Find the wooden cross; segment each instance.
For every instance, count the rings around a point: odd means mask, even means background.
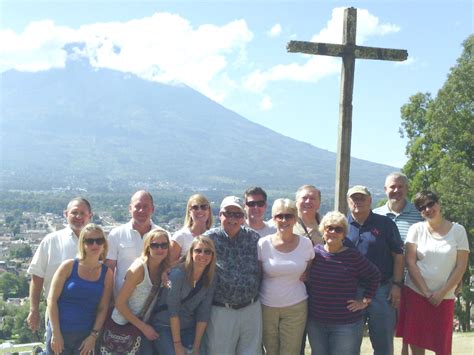
[[[374,59],[379,60],[402,61],[406,60],[408,56],[407,50],[403,50],[380,48],[360,46],[356,45],[357,9],[352,7],[344,10],[343,44],[318,43],[301,41],[290,41],[287,46],[287,51],[293,53],[297,52],[309,54],[342,57],[343,61],[341,76],[340,104],[336,172],[335,209],[345,214],[347,213],[347,202],[346,195],[349,185],[350,159],[352,122],[352,103],[355,63],[355,59]]]

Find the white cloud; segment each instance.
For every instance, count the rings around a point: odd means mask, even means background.
[[[335,58],[324,56],[302,55],[299,58],[305,58],[305,62],[301,64],[295,62],[288,64],[282,64],[274,66],[267,70],[256,70],[244,78],[243,85],[245,88],[254,92],[262,92],[267,87],[268,83],[283,80],[291,81],[310,82],[314,83],[327,76],[336,74],[340,72],[340,60]],[[398,32],[401,28],[392,24],[381,24],[379,19],[364,9],[358,9],[357,30],[357,44],[363,44],[370,36],[382,36],[394,32]],[[343,13],[345,8],[335,8],[332,12],[332,16],[323,29],[311,38],[312,42],[342,43]],[[296,57],[297,53],[292,55]]]
[[[179,15],[167,13],[156,13],[152,16],[123,22],[110,22],[84,25],[77,29],[59,26],[48,20],[31,23],[22,33],[18,34],[8,29],[0,31],[0,72],[11,68],[30,71],[45,70],[55,67],[64,67],[67,55],[63,48],[67,43],[84,43],[82,54],[89,57],[92,65],[136,74],[141,77],[165,83],[182,82],[218,101],[222,101],[226,94],[223,90],[216,91],[212,87],[222,79],[227,80],[226,70],[231,62],[241,60],[246,57],[245,50],[246,44],[254,37],[244,20],[236,20],[221,26],[207,24],[195,27]]]
[[[275,24],[267,33],[269,37],[276,37],[280,35],[282,31],[282,28],[280,24]]]
[[[267,111],[272,109],[273,105],[271,98],[267,95],[265,95],[262,99],[260,103],[260,109],[264,111]]]

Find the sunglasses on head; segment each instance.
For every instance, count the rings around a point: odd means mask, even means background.
[[[275,219],[280,221],[285,220],[287,220],[295,218],[295,215],[293,214],[288,214],[280,213],[282,214],[278,214],[274,216]]]
[[[169,248],[169,244],[170,243],[166,242],[161,243],[154,242],[150,243],[150,249],[156,249],[160,248],[164,250]]]
[[[196,254],[200,255],[203,254],[207,256],[214,254],[212,253],[214,252],[210,249],[205,249],[195,248],[197,249],[193,249],[193,253]]]
[[[327,232],[333,233],[337,233],[339,234],[344,232],[344,228],[340,226],[334,226],[328,225],[330,226],[327,226],[323,229]]]
[[[246,205],[249,207],[253,207],[257,206],[260,207],[264,207],[266,203],[265,201],[261,200],[257,201],[250,201],[246,202]]]
[[[431,201],[429,202],[424,205],[417,207],[418,211],[422,212],[426,210],[428,208],[432,208],[436,203],[435,201]]]
[[[227,218],[231,218],[240,219],[244,217],[244,213],[240,212],[235,212],[225,211],[221,213]]]
[[[198,205],[192,205],[191,208],[192,210],[197,211],[200,209],[203,210],[208,210],[209,206],[208,204],[202,204]]]
[[[100,246],[104,244],[105,242],[105,238],[101,237],[102,238],[86,238],[84,239],[84,243],[90,246],[92,246],[94,243]]]

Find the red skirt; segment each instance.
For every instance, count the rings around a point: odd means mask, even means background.
[[[415,345],[415,346],[433,351],[438,355],[450,355],[452,346],[453,321],[454,311],[454,299],[443,300],[437,307],[433,306],[427,299],[406,286],[402,289],[402,294],[396,336],[403,338],[404,343]]]

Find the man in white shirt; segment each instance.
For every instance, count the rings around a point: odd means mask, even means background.
[[[140,255],[143,247],[143,236],[152,229],[160,228],[152,222],[152,218],[154,211],[154,204],[152,195],[148,191],[140,190],[133,194],[130,201],[129,210],[132,219],[127,223],[112,229],[108,236],[108,252],[105,264],[113,270],[115,275],[114,290],[114,296],[116,297],[123,284],[125,275],[132,262]]]
[[[260,187],[250,187],[244,192],[245,210],[247,215],[246,224],[260,235],[261,238],[267,235],[274,234],[276,230],[272,223],[264,221],[264,218],[267,206],[267,195],[265,191]]]
[[[63,261],[74,258],[78,251],[78,238],[83,227],[88,224],[92,217],[91,205],[86,199],[78,197],[71,200],[68,204],[64,214],[68,224],[66,228],[49,234],[42,240],[35,254],[27,271],[31,276],[30,290],[29,294],[30,302],[30,311],[27,318],[27,324],[32,331],[38,331],[40,322],[39,305],[42,288],[47,299],[53,275]]]

